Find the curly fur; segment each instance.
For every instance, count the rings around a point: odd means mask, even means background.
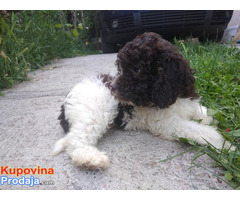
[[[183,98],[197,98],[199,97],[195,90],[194,84],[195,80],[193,76],[193,69],[190,68],[189,63],[179,52],[176,46],[163,39],[157,33],[146,33],[139,36],[132,41],[128,43],[118,52],[116,64],[117,65],[119,74],[112,85],[112,88],[119,93],[114,93],[121,99],[133,102],[136,106],[149,106],[147,105],[157,106],[160,108],[165,108],[175,103],[175,102],[178,97]]]
[[[193,70],[189,67],[189,62],[179,53],[178,49],[155,33],[145,33],[125,45],[118,53],[116,64],[118,68],[118,74],[114,77],[105,74],[95,78],[86,79],[75,86],[65,99],[59,118],[61,124],[63,128],[68,134],[56,143],[52,154],[55,155],[64,150],[68,153],[75,165],[92,169],[106,169],[109,165],[109,160],[105,153],[100,151],[96,148],[97,142],[103,135],[113,124],[117,124],[126,130],[146,130],[165,139],[174,140],[174,136],[187,138],[193,140],[202,145],[207,145],[210,143],[217,148],[231,148],[231,144],[224,141],[223,137],[217,132],[215,128],[209,125],[213,119],[207,115],[207,109],[199,104],[199,99],[194,86]],[[201,123],[195,122],[200,119]]]

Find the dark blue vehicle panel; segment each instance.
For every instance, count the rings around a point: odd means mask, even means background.
[[[211,35],[222,34],[231,18],[233,11],[215,10],[217,11],[209,10],[152,10],[122,10],[120,11],[117,10],[113,11],[100,11],[98,14],[102,44],[103,48],[103,52],[113,52],[118,49],[112,47],[117,44],[123,44],[133,39],[137,35],[144,32],[149,31],[157,32],[165,38],[168,39],[172,39],[173,37],[188,36],[200,37],[204,34]]]

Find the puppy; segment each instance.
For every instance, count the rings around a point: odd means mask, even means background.
[[[225,142],[222,136],[217,132],[215,128],[209,125],[213,119],[207,115],[207,109],[199,104],[199,96],[196,91],[194,86],[195,80],[193,76],[193,69],[189,67],[189,62],[180,54],[178,48],[160,37],[158,34],[149,32],[138,36],[132,41],[127,43],[118,53],[116,63],[118,74],[114,77],[107,75],[102,75],[96,78],[85,79],[75,86],[65,99],[59,118],[61,124],[67,135],[56,143],[53,152],[53,156],[64,150],[67,152],[76,166],[84,167],[90,169],[105,169],[109,167],[109,162],[108,158],[104,152],[100,152],[96,147],[98,141],[114,123],[126,130],[146,130],[167,140],[174,140],[176,136],[190,139],[202,145],[206,145],[209,143],[217,148],[231,148],[230,142]]]

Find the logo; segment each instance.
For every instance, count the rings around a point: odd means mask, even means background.
[[[32,187],[35,185],[53,185],[55,184],[54,181],[49,180],[49,181],[43,180],[45,181],[42,181],[38,178],[36,178],[32,175],[54,175],[54,169],[52,168],[42,168],[39,166],[35,168],[12,168],[8,166],[1,166],[0,171],[0,176],[1,174],[0,181],[0,185],[27,185],[31,187]],[[15,178],[11,178],[6,175],[14,175],[17,177]],[[31,175],[30,177],[26,177],[26,175]]]

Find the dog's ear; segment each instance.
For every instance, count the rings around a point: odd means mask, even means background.
[[[178,97],[185,98],[195,98],[199,97],[195,90],[194,84],[195,80],[193,76],[193,71],[190,67],[188,61],[182,57],[180,57],[176,59],[170,59],[165,67],[158,67],[158,75],[153,87],[152,96],[152,100],[154,104],[155,105],[161,108],[166,108],[171,105],[174,104]]]

